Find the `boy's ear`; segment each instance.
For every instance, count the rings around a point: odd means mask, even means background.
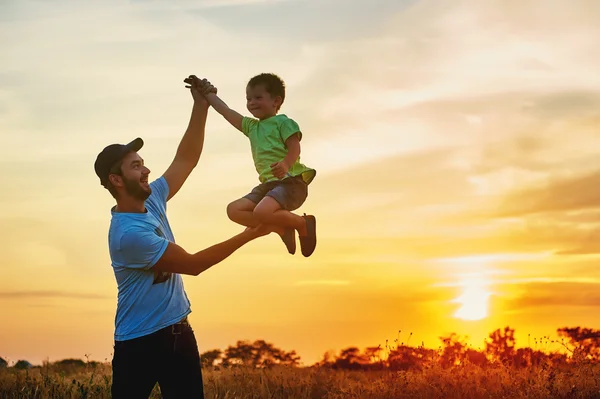
[[[274,100],[277,107],[278,110],[281,106],[283,102],[283,98],[280,96],[276,96]]]

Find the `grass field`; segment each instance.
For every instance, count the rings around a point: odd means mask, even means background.
[[[270,369],[236,368],[204,371],[204,381],[207,398],[271,398],[275,399],[308,398],[312,399],[365,398],[379,399],[414,398],[600,398],[600,366],[593,364],[575,364],[560,368],[544,366],[524,368],[511,368],[500,365],[483,367],[468,365],[445,369],[435,364],[418,371],[344,371],[327,368],[310,368],[276,367]],[[52,366],[40,367],[26,370],[0,369],[0,398],[110,398],[110,364],[100,364],[94,367],[65,370],[56,370]],[[160,398],[160,390],[156,387],[151,397]]]

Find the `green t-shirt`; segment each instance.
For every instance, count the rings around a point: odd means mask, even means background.
[[[259,175],[259,181],[262,183],[279,180],[272,174],[270,164],[282,161],[286,156],[288,151],[285,141],[297,132],[300,141],[303,136],[297,123],[283,114],[279,114],[264,120],[260,120],[248,117],[243,117],[242,124],[242,131],[249,138],[255,167]],[[294,164],[289,167],[288,176],[301,176],[304,181],[309,185],[316,175],[315,170],[302,164],[299,157]]]

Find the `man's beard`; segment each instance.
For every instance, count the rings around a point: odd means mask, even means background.
[[[150,195],[152,190],[149,185],[146,191],[141,185],[140,180],[135,180],[123,179],[126,191],[129,195],[139,200],[145,201]]]

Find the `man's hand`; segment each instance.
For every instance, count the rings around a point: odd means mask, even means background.
[[[267,225],[261,224],[255,227],[247,227],[244,232],[251,234],[252,236],[256,238],[268,235],[274,231],[272,225]]]
[[[205,96],[210,93],[218,94],[217,93],[217,88],[213,85],[205,78],[201,80],[199,78],[195,77],[194,76],[197,90],[203,95]]]
[[[205,96],[211,93],[217,94],[217,88],[213,85],[205,78],[201,80],[198,79],[198,88],[199,92]]]
[[[218,90],[206,79],[200,79],[194,75],[191,75],[183,81],[189,85],[185,86],[185,87],[190,89],[194,102],[199,104],[208,105],[204,93],[212,92],[216,94]]]
[[[220,114],[233,126],[239,131],[243,131],[242,126],[243,116],[236,111],[229,108],[226,103],[217,96],[217,89],[209,82],[205,79],[201,80],[193,75],[190,77],[192,82],[196,82],[195,86],[200,94],[208,103],[215,110]]]
[[[281,161],[276,163],[271,164],[270,166],[273,174],[276,178],[281,179],[285,177],[288,171],[290,166],[284,160]]]

